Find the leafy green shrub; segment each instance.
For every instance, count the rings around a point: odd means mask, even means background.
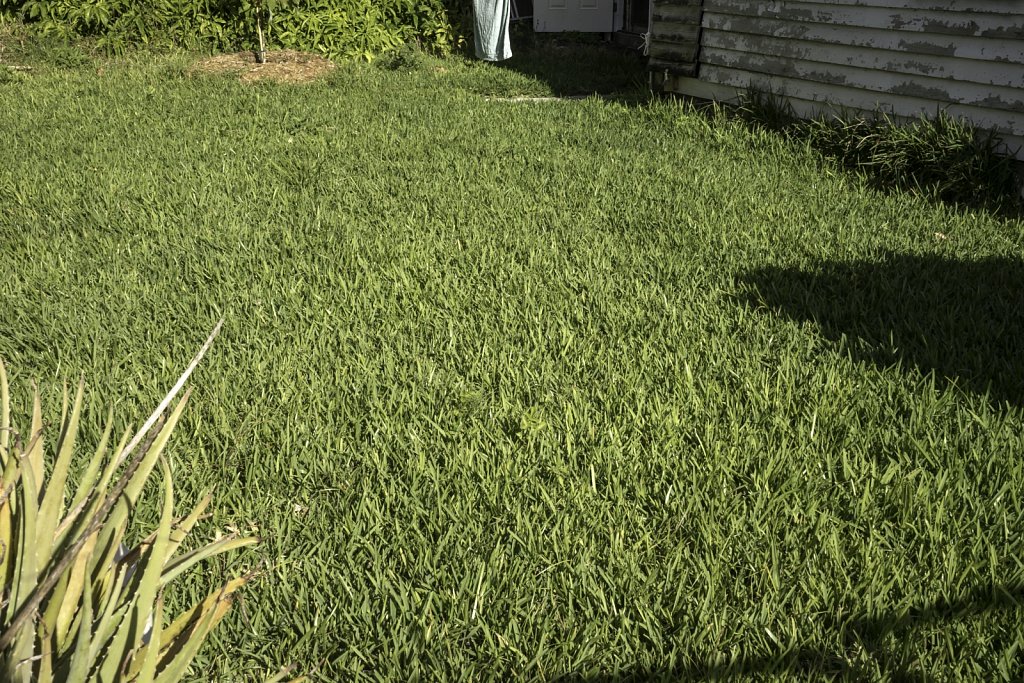
[[[447,53],[461,44],[457,22],[454,27],[444,0],[146,0],[0,0],[0,12],[21,17],[33,31],[64,38],[94,37],[101,48],[115,55],[136,46],[164,42],[192,49],[202,47],[221,50],[256,48],[258,19],[270,46],[316,51],[332,58],[356,58],[369,60],[379,54],[413,42],[438,53]],[[462,0],[456,0],[454,6],[461,12]]]
[[[43,36],[54,36],[69,40],[81,37],[95,37],[98,47],[118,55],[133,46],[165,42],[192,48],[202,45],[225,46],[237,40],[245,25],[238,20],[239,0],[151,0],[147,2],[127,0],[0,0],[7,3],[8,11],[17,13],[31,30]]]
[[[277,12],[272,24],[273,35],[280,46],[297,49],[314,49],[330,57],[353,58],[371,60],[376,54],[397,48],[415,37],[411,26],[397,23],[389,23],[385,8],[372,0],[349,0],[343,6],[330,0],[309,0]]]
[[[230,535],[193,550],[179,552],[184,540],[212,500],[208,494],[186,517],[175,518],[171,470],[162,452],[187,402],[187,391],[167,417],[164,413],[202,355],[201,351],[183,378],[131,440],[126,432],[111,452],[112,410],[102,436],[85,465],[69,503],[66,496],[73,457],[86,446],[77,440],[85,385],[81,382],[71,405],[66,391],[51,465],[44,464],[45,435],[39,391],[35,391],[29,432],[19,431],[11,421],[9,388],[5,368],[0,362],[0,574],[5,588],[0,613],[0,679],[20,683],[32,681],[173,681],[181,679],[202,642],[227,612],[235,594],[252,576],[233,578],[165,627],[163,594],[168,584],[206,558],[257,542],[255,538]],[[125,543],[126,533],[147,479],[157,465],[162,475],[163,504],[158,528],[130,549]]]

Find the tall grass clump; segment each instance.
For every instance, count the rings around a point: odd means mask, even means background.
[[[85,384],[81,381],[72,401],[65,390],[60,420],[54,431],[45,424],[39,390],[35,389],[29,429],[23,431],[13,419],[6,369],[0,362],[0,576],[3,582],[3,602],[0,608],[0,677],[11,682],[90,681],[167,682],[180,680],[209,633],[227,614],[237,591],[252,578],[252,573],[230,580],[165,626],[164,592],[173,580],[210,557],[258,542],[256,538],[229,534],[209,544],[189,549],[183,543],[212,501],[208,493],[188,515],[175,517],[172,471],[163,451],[188,401],[188,392],[165,414],[202,353],[135,436],[127,431],[112,448],[112,410],[98,444],[85,445],[79,437]],[[155,468],[160,471],[162,502],[158,527],[130,548],[126,541],[147,481]],[[46,463],[47,441],[53,439],[53,460]],[[75,456],[87,453],[82,467],[75,465]],[[69,500],[68,491],[72,479],[78,479]]]
[[[801,127],[812,147],[850,168],[864,173],[876,184],[897,189],[916,192],[954,204],[1002,206],[1016,198],[1018,181],[1011,157],[1003,153],[1001,140],[994,132],[979,130],[969,122],[941,111],[934,117],[923,117],[906,124],[897,123],[890,116],[844,118],[836,116],[811,120]]]
[[[1020,179],[1001,139],[994,131],[979,129],[970,122],[941,110],[934,116],[923,116],[911,121],[900,121],[885,113],[866,115],[844,113],[801,120],[787,99],[779,94],[754,88],[745,92],[736,111],[753,128],[778,132],[791,139],[805,142],[818,152],[847,168],[862,175],[876,188],[911,192],[952,204],[981,207],[1002,211],[1020,209]]]

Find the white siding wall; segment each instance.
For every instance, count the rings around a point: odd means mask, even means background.
[[[749,86],[786,96],[799,114],[808,116],[832,109],[882,110],[905,118],[936,113],[940,108],[998,132],[1018,158],[1024,159],[1024,0],[831,0],[827,2],[727,0],[703,0],[696,77],[667,73],[666,88],[694,96],[728,100]],[[652,45],[657,44],[659,32],[658,8],[664,0],[656,0]]]
[[[697,48],[700,30],[702,0],[653,0],[651,17],[652,25],[657,27],[657,31],[652,31],[648,48],[649,64],[651,69],[678,75],[692,76],[697,73]]]

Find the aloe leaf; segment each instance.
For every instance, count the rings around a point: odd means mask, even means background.
[[[115,683],[118,679],[118,675],[130,651],[132,644],[129,639],[132,629],[132,624],[134,613],[133,607],[135,602],[133,595],[128,603],[116,611],[115,618],[116,628],[114,629],[113,636],[105,647],[103,656],[96,672],[96,680],[100,683]]]
[[[10,495],[13,491],[15,482],[21,477],[21,468],[17,458],[11,458],[3,467],[2,482],[3,492],[0,502],[6,502]]]
[[[43,440],[41,400],[38,388],[34,388],[33,395],[33,409],[31,421],[30,444],[25,458],[34,476],[33,480],[35,487],[33,493],[36,497],[40,496],[44,475],[43,450]]]
[[[62,425],[62,433],[67,423],[68,410],[69,404],[69,397],[67,383],[65,382],[62,387],[62,398],[60,424]],[[60,439],[58,435],[58,443]],[[59,444],[58,449],[59,451]]]
[[[189,365],[172,388],[138,431],[116,460],[117,464],[123,462],[142,441],[180,391],[207,351],[223,326],[224,320],[222,317],[217,324]]]
[[[203,515],[205,511],[212,501],[212,494],[208,492],[203,495],[200,501],[189,515],[178,522],[172,530],[168,550],[169,555],[173,555],[198,521]]]
[[[65,571],[43,602],[44,607],[41,619],[39,619],[39,627],[51,635],[52,643],[43,648],[49,651],[58,649],[56,633],[56,624],[62,604],[68,604],[67,597],[67,591],[70,580],[70,571]]]
[[[111,510],[103,523],[99,528],[97,546],[103,550],[93,557],[92,573],[98,577],[102,577],[104,570],[114,564],[130,567],[136,564],[141,554],[141,548],[137,547],[128,553],[122,553],[123,543],[128,522],[133,507],[126,498],[122,497]],[[130,573],[127,582],[133,587],[138,586],[138,578],[136,573]],[[101,578],[102,585],[109,588],[110,584],[107,579]]]
[[[155,683],[157,665],[160,658],[163,605],[163,592],[157,596],[152,615],[152,628],[149,643],[138,653],[138,657],[141,661],[141,667],[136,678],[136,683]],[[130,671],[128,679],[132,677]]]
[[[73,407],[69,416],[65,418],[58,442],[58,454],[46,484],[40,505],[39,520],[37,527],[37,543],[40,549],[39,566],[47,566],[54,546],[54,536],[62,515],[65,498],[65,491],[70,465],[78,430],[84,392],[84,379],[79,383]]]
[[[135,612],[132,625],[132,631],[129,635],[128,644],[133,646],[141,642],[147,620],[151,619],[153,606],[157,595],[158,585],[166,558],[167,548],[173,521],[173,488],[171,471],[164,457],[159,459],[163,476],[164,490],[164,505],[156,536],[147,553],[142,557],[136,570],[140,577],[139,585],[134,594],[135,604]]]
[[[124,452],[130,437],[130,431],[126,430],[122,435],[120,440],[114,451],[113,455],[108,462],[98,483],[95,488],[104,493],[109,487],[118,466],[118,461],[120,458],[120,454]]]
[[[171,435],[184,409],[190,394],[186,392],[160,430],[156,438],[143,458],[138,468],[132,475],[124,491],[124,495],[132,505],[136,502],[158,458],[161,454]]]
[[[44,623],[40,623],[36,625],[37,637],[36,658],[35,662],[36,670],[33,677],[38,681],[52,681],[54,670],[54,652],[50,645],[53,639],[49,637],[49,633]],[[26,669],[29,665],[26,662]]]
[[[71,657],[66,679],[68,681],[84,681],[92,662],[90,658],[91,642],[91,636],[93,628],[93,609],[91,591],[87,590],[83,592],[83,600],[80,624],[78,630],[74,652]]]
[[[99,479],[93,486],[93,490],[77,495],[73,505],[76,507],[81,504],[80,496],[84,499],[90,501],[84,513],[77,515],[77,520],[73,525],[70,535],[74,537],[80,537],[93,522],[96,515],[105,502],[105,496],[110,486],[111,481],[117,468],[116,462],[118,453],[122,451],[130,436],[130,432],[125,432],[114,451],[113,455],[108,461]]]
[[[184,674],[206,637],[223,615],[218,615],[221,603],[217,603],[215,607],[202,613],[199,620],[195,622],[190,630],[182,634],[178,641],[171,644],[170,653],[161,660],[162,668],[156,679],[156,683],[175,683],[183,678]]]
[[[188,533],[201,516],[212,499],[208,493],[189,515],[175,521],[171,529],[166,550],[164,554],[164,564],[165,568],[171,564],[170,558],[186,537]],[[156,541],[157,532],[155,531],[139,542],[137,546],[128,551],[122,558],[123,562],[132,563],[137,562],[142,554],[142,548],[148,547]]]
[[[70,504],[70,512],[58,527],[55,533],[55,545],[60,545],[64,536],[73,523],[80,518],[80,514],[85,508],[91,495],[103,490],[103,487],[97,487],[96,483],[108,446],[113,426],[113,408],[111,407],[108,412],[107,420],[98,445],[84,472],[79,479],[77,491]]]
[[[199,614],[199,618],[192,622],[192,628],[182,632],[170,643],[162,660],[162,669],[156,683],[172,683],[180,680],[211,630],[224,618],[233,601],[234,589],[228,591],[229,582],[222,590],[212,594],[203,603],[205,609]],[[243,584],[247,579],[243,577]]]
[[[12,516],[12,510],[15,502],[11,496],[21,475],[21,471],[17,464],[17,458],[11,458],[4,469],[0,491],[0,584],[5,586],[11,583],[10,572],[13,568],[12,558],[15,554],[14,541],[14,532]]]
[[[187,400],[187,395],[181,399],[170,417],[142,456],[137,468],[130,474],[127,482],[123,480],[119,482],[103,504],[93,515],[93,524],[102,524],[98,544],[102,548],[112,557],[120,545],[128,519],[142,488],[170,435],[170,431],[176,423]],[[111,502],[111,498],[120,486],[122,492],[103,517],[104,508]],[[92,571],[102,570],[110,560],[101,561],[99,565],[93,565]]]
[[[94,552],[90,558],[88,572],[92,580],[92,584],[100,589],[99,593],[95,596],[99,605],[105,605],[112,587],[114,586],[112,566],[122,566],[115,559],[126,529],[127,519],[122,519],[119,524],[104,525],[97,533],[96,547],[99,552]]]
[[[130,631],[130,626],[133,615],[134,596],[127,594],[123,602],[118,598],[125,592],[120,589],[125,585],[125,578],[129,567],[119,566],[115,583],[102,618],[95,628],[93,648],[90,653],[95,661],[96,682],[101,683],[114,682],[123,663],[123,656],[130,645],[126,645]]]
[[[132,464],[137,465],[132,472],[127,473],[128,481],[123,479],[116,484],[99,509],[94,512],[91,524],[99,528],[98,546],[104,550],[94,556],[94,562],[89,568],[92,575],[101,574],[112,560],[121,544],[129,517],[143,485],[169,435],[162,427],[159,432],[140,455],[141,457]],[[185,395],[164,427],[172,427],[178,418],[188,395]],[[133,585],[137,585],[137,580],[133,580]],[[104,586],[110,585],[104,580]]]
[[[86,588],[88,561],[95,548],[97,535],[93,534],[86,542],[71,568],[67,589],[58,614],[55,627],[57,637],[58,647],[63,648],[72,631],[72,626],[77,612],[84,595],[88,597],[91,605],[92,587]]]
[[[34,542],[25,539],[36,539],[36,520],[38,512],[35,497],[36,488],[33,469],[30,464],[21,467],[21,484],[16,487],[16,499],[18,509],[14,516],[14,545],[17,551],[12,559],[15,565],[8,598],[5,622],[6,628],[0,638],[0,652],[12,645],[11,656],[17,660],[26,659],[31,655],[32,639],[31,621],[23,620],[19,622],[15,618],[21,607],[35,587],[38,579],[37,553]]]
[[[60,548],[68,547],[81,540],[86,533],[95,533],[96,529],[88,530],[95,525],[97,513],[105,503],[107,491],[116,468],[113,456],[109,461],[98,481],[95,481],[90,491],[80,490],[76,496],[68,516],[55,533]],[[95,460],[89,464],[90,471],[102,460],[106,450],[106,440],[112,420],[112,414],[108,418],[108,427],[105,431],[101,446],[94,455]],[[89,561],[89,576],[94,574],[100,557],[93,555]],[[129,437],[129,432],[124,432],[114,454],[123,448]],[[107,549],[106,544],[100,544],[100,548]],[[94,472],[91,477],[95,479]]]
[[[161,587],[165,586],[180,574],[196,564],[210,557],[239,548],[259,543],[261,538],[255,537],[239,537],[230,535],[181,556],[168,563],[160,582]]]
[[[249,581],[253,575],[242,576],[226,582],[219,590],[213,592],[191,608],[177,617],[165,630],[161,640],[167,644],[164,649],[168,651],[164,657],[173,655],[176,650],[175,644],[180,640],[181,636],[197,622],[202,619],[204,613],[212,609],[219,601],[231,595]]]
[[[8,379],[4,363],[0,359],[0,453],[3,459],[0,465],[6,468],[9,449],[11,427],[10,422],[10,396]]]
[[[92,640],[90,646],[89,659],[94,665],[98,660],[99,656],[115,633],[118,626],[123,620],[123,615],[128,609],[127,605],[119,605],[120,586],[124,584],[127,568],[123,566],[118,566],[108,593],[108,600],[94,605],[94,611],[98,606],[100,613],[99,619],[92,624]]]

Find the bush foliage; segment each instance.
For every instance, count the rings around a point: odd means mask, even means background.
[[[91,36],[106,52],[118,54],[139,45],[173,45],[192,49],[203,48],[219,50],[252,49],[257,45],[257,23],[267,36],[270,46],[316,51],[332,58],[372,59],[379,54],[411,42],[445,55],[461,44],[468,0],[0,0],[0,14],[21,18],[29,28],[41,34],[68,39]]]

